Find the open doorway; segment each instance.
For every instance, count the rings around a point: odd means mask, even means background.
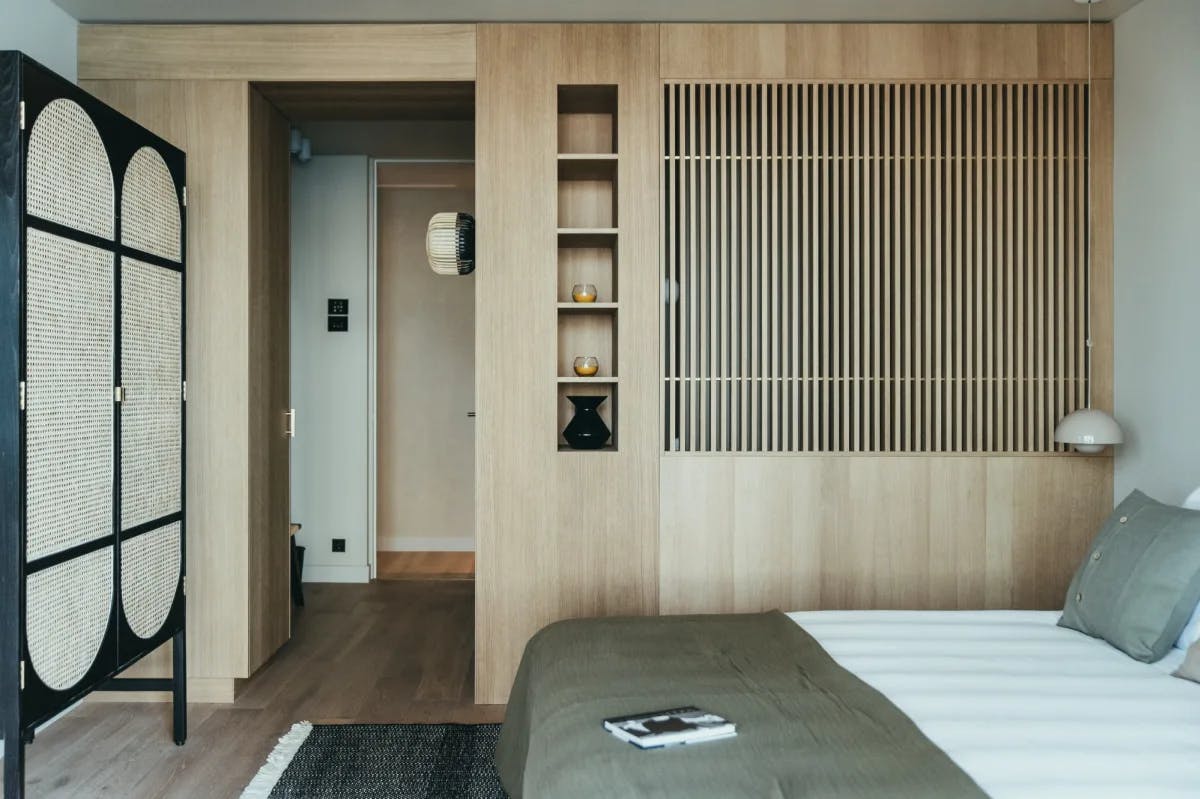
[[[430,217],[439,212],[474,213],[474,163],[468,159],[377,159],[374,163],[375,321],[375,519],[376,577],[383,579],[469,579],[474,577],[474,359],[475,299],[473,274],[449,276],[434,273],[426,263],[425,234]]]
[[[291,508],[297,543],[304,548],[303,585],[362,584],[378,579],[470,579],[474,573],[474,277],[440,277],[428,267],[424,235],[431,215],[443,211],[474,211],[474,86],[470,83],[299,83],[260,83],[255,86],[292,124],[290,343],[291,395],[296,431],[291,454]],[[370,597],[411,596],[419,587],[371,592]],[[472,587],[465,584],[451,592],[455,598]]]

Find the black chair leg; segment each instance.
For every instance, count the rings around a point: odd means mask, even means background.
[[[292,598],[296,607],[304,607],[304,599],[302,585],[302,574],[304,555],[304,547],[297,545],[293,537],[291,540],[291,584]]]
[[[172,689],[173,699],[173,736],[175,744],[181,746],[185,744],[187,739],[187,673],[185,639],[185,630],[180,630],[173,638],[173,685]]]

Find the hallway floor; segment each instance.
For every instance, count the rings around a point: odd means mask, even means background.
[[[166,704],[100,702],[83,704],[42,733],[27,751],[27,796],[32,797],[237,797],[265,760],[278,738],[295,722],[495,722],[503,720],[503,706],[477,706],[472,703],[474,582],[468,580],[436,581],[403,580],[354,585],[305,584],[307,607],[296,612],[294,638],[249,681],[233,705],[194,704],[189,706],[189,742],[176,748],[170,740],[170,707]]]

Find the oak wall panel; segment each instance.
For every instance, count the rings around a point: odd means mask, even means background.
[[[291,618],[289,514],[289,439],[285,433],[285,413],[289,407],[290,281],[290,189],[289,122],[252,86],[249,92],[249,170],[248,348],[248,400],[247,441],[249,465],[247,540],[249,611],[247,677],[289,639]]]
[[[1110,458],[1058,456],[673,456],[663,457],[660,568],[660,613],[751,612],[769,609],[899,609],[1060,608],[1069,579],[1088,544],[1112,506]]]
[[[1086,26],[1078,24],[724,24],[690,23],[661,25],[661,78],[676,79],[953,80],[1054,80],[1086,78],[1087,68]],[[1095,78],[1112,78],[1112,26],[1098,23],[1093,29],[1093,62]]]
[[[659,163],[658,30],[656,25],[479,25],[478,33],[476,180],[477,190],[476,352],[477,448],[476,702],[505,702],[526,640],[545,624],[562,618],[655,613],[658,606],[658,307]],[[557,152],[604,145],[596,136],[559,142],[558,85],[616,85],[617,96],[615,285],[619,285],[618,340],[612,371],[620,378],[616,451],[558,452],[558,309],[560,268],[568,275],[578,264],[560,265],[556,231],[561,213],[593,213],[595,209],[560,206],[577,198],[559,195]]]
[[[81,79],[231,79],[249,81],[457,81],[475,79],[475,25],[465,24],[414,24],[206,25],[81,25],[79,32],[78,72]]]

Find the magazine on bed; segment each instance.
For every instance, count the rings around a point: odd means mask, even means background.
[[[645,749],[718,740],[736,736],[736,725],[718,715],[690,706],[678,708],[646,712],[604,720],[604,727],[617,738]]]

